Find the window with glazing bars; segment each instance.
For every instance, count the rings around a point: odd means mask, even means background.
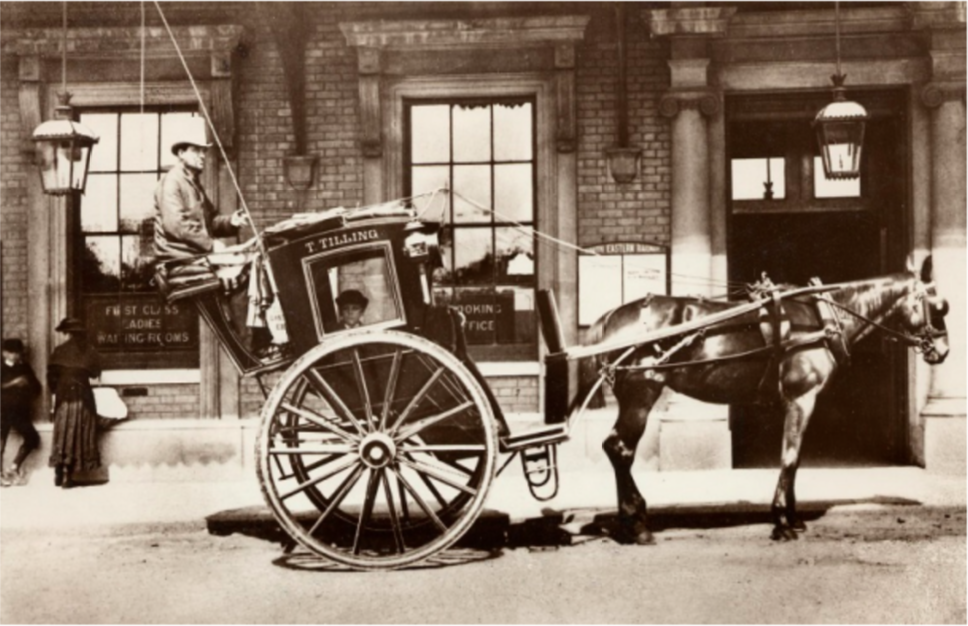
[[[169,109],[140,111],[120,110],[87,110],[80,113],[80,120],[101,138],[92,152],[86,193],[79,197],[76,236],[76,291],[80,300],[78,308],[86,318],[95,347],[110,358],[111,368],[178,368],[198,366],[198,317],[190,303],[165,303],[152,286],[153,258],[152,232],[154,213],[154,190],[161,175],[177,161],[169,149],[180,118],[191,117],[197,113]]]
[[[465,313],[468,342],[476,358],[488,360],[529,360],[537,357],[535,308],[536,262],[533,231],[536,226],[535,106],[531,99],[503,99],[483,101],[415,101],[406,103],[406,129],[405,168],[408,195],[419,196],[414,203],[425,219],[444,223],[443,267],[435,273],[435,300],[459,307]]]

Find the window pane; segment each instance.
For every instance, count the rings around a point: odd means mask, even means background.
[[[185,120],[194,116],[194,113],[185,112],[169,113],[162,116],[161,125],[160,156],[160,165],[163,170],[175,164],[176,160],[170,149],[172,143],[178,139],[180,134],[180,130],[184,127]]]
[[[526,288],[513,288],[504,290],[514,293],[514,330],[513,339],[514,343],[528,344],[533,342],[538,333],[536,316],[535,312],[534,291],[533,287]]]
[[[732,200],[746,200],[785,199],[785,158],[773,158],[733,159],[731,164]],[[772,197],[768,193],[768,183],[772,183]]]
[[[140,232],[144,219],[152,219],[154,215],[154,192],[158,178],[155,173],[149,174],[132,174],[120,175],[120,230],[129,233]]]
[[[490,210],[492,205],[491,197],[490,173],[491,169],[489,165],[454,166],[454,179],[453,188],[455,192],[454,203],[454,214],[453,219],[455,223],[489,223],[491,219]]]
[[[117,213],[117,176],[113,174],[90,174],[88,179],[86,192],[81,203],[81,227],[83,232],[111,232],[116,231],[118,226]]]
[[[121,171],[147,171],[156,169],[158,160],[158,127],[159,119],[157,114],[128,113],[121,116]]]
[[[816,156],[813,163],[814,173],[814,194],[815,198],[857,198],[861,196],[860,182],[860,178],[852,179],[828,179],[825,174],[823,167],[822,157]]]
[[[503,284],[534,285],[534,254],[533,237],[518,229],[505,227],[495,229],[497,265],[498,271],[497,282]]]
[[[449,105],[428,105],[426,106],[412,106],[411,111],[411,159],[413,163],[445,163],[449,161],[450,153],[449,145],[450,137]]]
[[[490,145],[491,139],[490,108],[485,106],[466,107],[462,106],[455,106],[453,110],[454,128],[454,162],[486,162],[490,160]]]
[[[484,285],[494,283],[493,253],[491,237],[492,231],[487,228],[466,228],[455,230],[453,238],[455,265],[453,269],[455,282],[462,285]]]
[[[121,238],[121,278],[123,291],[132,291],[153,292],[150,282],[153,273],[151,259],[145,252],[146,243],[150,246],[150,240],[147,241],[139,235],[128,235]]]
[[[496,161],[525,160],[532,160],[532,108],[530,102],[518,105],[494,105],[494,148]]]
[[[411,195],[418,195],[445,188],[450,188],[449,179],[449,168],[445,166],[420,166],[411,168]],[[440,192],[435,197],[428,196],[414,200],[414,207],[423,219],[430,221],[442,221],[449,220],[448,193]]]
[[[89,166],[89,172],[106,171],[115,171],[117,167],[117,151],[118,115],[114,113],[82,113],[79,118],[81,122],[96,134],[99,138],[99,142],[92,148]]]
[[[532,168],[531,164],[517,164],[513,165],[496,165],[494,174],[495,180],[494,190],[495,194],[495,220],[500,221],[528,222],[532,220],[533,212],[533,197]]]
[[[82,263],[84,291],[90,293],[117,292],[120,286],[120,250],[118,236],[95,236],[86,238]]]

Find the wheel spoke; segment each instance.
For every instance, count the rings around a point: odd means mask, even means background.
[[[379,474],[382,474],[382,470],[371,470],[369,476],[363,510],[358,521],[355,533],[352,551],[354,555],[360,554],[360,542],[363,532],[364,527],[371,517],[379,485]]]
[[[361,437],[353,434],[334,424],[328,421],[323,417],[307,409],[300,408],[283,401],[281,408],[339,436],[346,440],[358,442]]]
[[[388,506],[394,541],[397,552],[402,554],[405,549],[404,539],[400,523],[400,520],[396,510],[394,499],[388,476],[386,471],[381,471],[381,480]]]
[[[395,433],[399,426],[404,422],[411,412],[423,399],[435,383],[446,370],[442,367],[438,367],[437,369],[425,383],[419,391],[411,400],[405,409],[398,417],[393,425],[389,430],[391,434]]]
[[[286,493],[280,495],[280,500],[285,500],[292,496],[302,492],[311,487],[351,467],[359,462],[357,458],[350,458],[344,463],[334,468],[331,468],[319,476],[314,477],[310,480],[300,484]]]
[[[366,376],[363,369],[358,349],[353,349],[353,364],[358,391],[363,404],[368,431],[373,429],[373,414],[369,391],[366,384]]]
[[[383,407],[380,420],[379,429],[381,431],[385,430],[395,394],[402,363],[402,355],[400,350],[396,349],[394,353],[389,377],[387,383]]]
[[[418,420],[400,429],[396,436],[397,440],[403,440],[413,436],[429,426],[439,422],[474,406],[473,402],[468,401],[435,416],[432,416]]]
[[[356,417],[342,399],[323,377],[314,369],[311,368],[306,371],[306,375],[310,381],[321,394],[325,400],[336,408],[338,412],[342,414],[346,420],[353,424],[360,436],[365,436],[365,430]]]
[[[418,472],[427,474],[439,481],[470,495],[477,495],[477,490],[467,486],[444,474],[438,470],[427,465],[416,461],[412,461],[404,457],[400,457],[400,462],[405,465]]]
[[[396,467],[391,467],[392,470],[407,491],[414,499],[420,507],[441,531],[446,532],[447,527],[433,511],[419,494],[409,483]]]
[[[486,446],[482,444],[462,444],[458,445],[436,444],[428,444],[419,443],[412,445],[401,445],[401,450],[408,452],[423,452],[432,453],[455,452],[473,452],[482,453],[486,452]]]
[[[355,450],[355,446],[348,444],[317,444],[315,445],[302,445],[292,448],[270,450],[269,453],[273,455],[291,455],[314,454],[325,454],[329,455],[344,454],[350,454]]]
[[[314,535],[319,526],[339,505],[355,485],[364,469],[363,464],[358,464],[351,473],[338,488],[326,509],[320,515],[308,532],[310,536]]]

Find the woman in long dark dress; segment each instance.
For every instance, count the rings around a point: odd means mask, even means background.
[[[100,354],[88,343],[87,330],[79,319],[67,317],[55,329],[69,336],[68,340],[56,348],[50,357],[47,373],[48,386],[56,395],[54,418],[52,450],[49,463],[55,470],[55,486],[73,487],[73,474],[78,471],[97,469],[101,466],[98,445],[98,417],[90,378],[99,378],[101,371]]]

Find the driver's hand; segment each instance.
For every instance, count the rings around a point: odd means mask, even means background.
[[[240,209],[234,212],[230,217],[230,222],[232,226],[239,227],[249,222],[243,210]]]

